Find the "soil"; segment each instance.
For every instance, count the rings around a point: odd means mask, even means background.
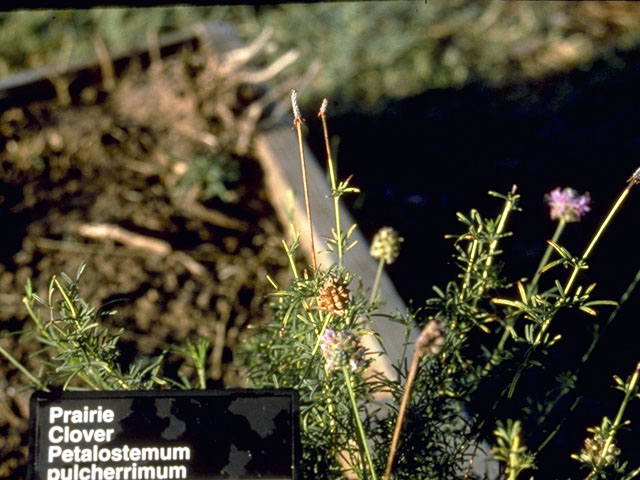
[[[45,297],[52,276],[65,272],[73,277],[83,261],[88,264],[80,284],[80,294],[90,305],[117,310],[107,328],[125,328],[121,341],[121,361],[126,364],[138,355],[157,355],[165,346],[202,336],[212,339],[208,388],[236,385],[239,380],[232,366],[233,353],[248,325],[259,322],[270,314],[265,298],[272,289],[266,274],[285,284],[287,260],[280,246],[281,228],[262,187],[262,173],[257,161],[234,150],[235,133],[228,126],[247,103],[247,85],[235,85],[226,77],[223,90],[217,89],[203,53],[189,51],[146,70],[134,65],[115,82],[87,86],[73,95],[60,94],[56,100],[19,105],[0,112],[0,222],[5,227],[0,254],[0,345],[34,372],[38,363],[28,356],[37,348],[33,340],[22,342],[12,333],[32,326],[21,300],[27,279],[31,278],[36,292]],[[29,391],[26,378],[0,355],[0,478],[20,478],[25,475]],[[168,359],[170,369],[181,367]]]

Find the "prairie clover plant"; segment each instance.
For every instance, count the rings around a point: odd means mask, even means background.
[[[241,344],[241,356],[247,384],[257,388],[295,387],[300,392],[302,449],[301,479],[337,479],[388,480],[505,478],[511,480],[536,474],[537,461],[581,399],[573,392],[597,340],[597,334],[585,353],[568,348],[577,368],[546,378],[547,366],[563,344],[554,320],[559,314],[597,315],[595,308],[617,303],[590,298],[596,286],[578,284],[579,273],[586,268],[589,256],[633,187],[640,182],[640,168],[628,180],[627,184],[580,257],[572,254],[558,242],[567,223],[576,222],[589,211],[589,197],[568,188],[554,190],[546,198],[558,227],[530,282],[524,275],[514,282],[503,276],[501,244],[512,236],[507,227],[511,216],[519,211],[519,195],[515,186],[507,194],[488,193],[503,203],[495,217],[485,217],[476,210],[457,214],[463,232],[451,236],[459,273],[452,281],[433,287],[435,293],[420,310],[399,312],[388,321],[400,322],[405,328],[405,355],[394,365],[392,375],[374,369],[376,358],[385,352],[384,340],[371,328],[371,320],[382,315],[378,289],[383,266],[396,261],[402,239],[396,231],[385,226],[372,241],[371,253],[379,265],[372,291],[365,291],[355,273],[345,269],[344,257],[352,246],[353,227],[341,230],[339,198],[358,191],[348,180],[338,182],[330,151],[325,100],[319,114],[323,128],[336,224],[326,248],[337,256],[335,263],[325,268],[318,266],[312,244],[312,270],[299,271],[293,256],[299,244],[297,235],[291,242],[283,242],[292,270],[292,284],[281,288],[272,280],[274,316]],[[192,365],[193,377],[178,372],[178,379],[165,377],[162,373],[163,357],[139,361],[126,368],[118,362],[118,341],[122,332],[112,332],[104,324],[110,313],[92,308],[79,296],[79,284],[84,265],[74,280],[64,274],[52,279],[46,298],[37,295],[29,282],[26,287],[25,306],[35,327],[33,334],[42,347],[35,354],[41,359],[39,373],[34,373],[0,346],[0,352],[39,389],[112,389],[206,388],[208,338],[166,349],[182,356]],[[591,427],[581,449],[577,445],[572,456],[584,470],[585,479],[622,478],[628,480],[640,475],[640,466],[623,461],[625,452],[617,433],[627,425],[624,416],[630,400],[638,396],[640,365],[626,382],[615,376],[617,388],[625,395],[613,421],[604,416],[599,426]],[[307,185],[300,124],[303,120],[293,91],[294,125],[298,135],[304,184]],[[545,289],[539,288],[541,275],[556,272],[559,265],[570,269],[570,277],[545,279]],[[489,474],[482,466],[483,455],[500,462],[497,474]],[[372,352],[365,347],[372,336],[381,342],[382,352]],[[619,301],[624,303],[640,280],[640,272]],[[311,237],[313,236],[307,188],[304,189]],[[412,332],[416,325],[422,329],[414,342]],[[604,326],[614,319],[618,306]]]
[[[553,238],[531,280],[523,277],[514,282],[503,277],[500,244],[512,236],[507,227],[510,216],[519,211],[519,195],[515,186],[507,194],[488,193],[503,203],[496,218],[484,217],[476,209],[457,215],[465,231],[452,236],[459,273],[456,279],[434,289],[435,294],[419,311],[400,312],[389,320],[405,325],[405,356],[394,367],[394,375],[386,375],[373,369],[377,354],[363,348],[362,335],[378,336],[384,353],[384,340],[370,326],[381,305],[377,291],[383,266],[396,260],[402,239],[393,228],[383,227],[373,239],[370,254],[380,262],[372,291],[366,293],[357,280],[357,272],[347,272],[343,260],[349,249],[352,229],[341,231],[339,201],[343,194],[357,191],[346,182],[338,182],[329,146],[325,100],[320,109],[336,223],[326,247],[337,256],[334,264],[320,268],[314,257],[310,271],[298,272],[292,259],[300,237],[284,245],[292,268],[292,285],[277,288],[273,295],[274,318],[247,338],[241,349],[248,384],[255,387],[293,387],[301,394],[302,478],[416,479],[531,478],[538,456],[563,426],[561,418],[569,412],[563,399],[573,393],[580,370],[561,374],[545,383],[544,392],[535,392],[520,378],[546,371],[543,360],[563,343],[552,322],[560,311],[596,315],[595,307],[617,305],[612,301],[591,299],[595,285],[578,285],[579,272],[588,267],[585,261],[633,186],[640,181],[640,169],[633,175],[582,255],[576,257],[558,243],[566,224],[579,221],[589,210],[590,197],[569,188],[554,190],[546,196],[553,220],[558,222]],[[627,466],[617,463],[619,450],[613,437],[624,424],[622,414],[636,392],[637,373],[628,383],[617,381],[626,394],[615,421],[603,420],[602,426],[589,430],[592,436],[575,458],[591,470],[584,475],[592,479],[613,467],[622,472]],[[569,280],[551,279],[551,286],[539,289],[541,275],[561,265],[570,269]],[[481,468],[482,453],[500,464],[495,475]],[[294,124],[301,145],[301,114],[293,94]],[[410,340],[416,323],[422,330],[415,342]],[[624,476],[629,480],[640,472],[639,467]],[[407,354],[412,341],[414,351],[410,359]],[[304,158],[301,153],[301,167],[305,178]]]

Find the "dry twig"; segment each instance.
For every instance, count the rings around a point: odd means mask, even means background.
[[[102,75],[103,87],[108,93],[114,90],[116,85],[114,68],[112,59],[106,44],[103,39],[98,33],[93,38],[93,45],[99,60],[101,73]]]
[[[78,226],[76,230],[78,234],[91,239],[107,239],[119,242],[132,248],[143,249],[155,254],[166,256],[172,251],[170,244],[166,241],[131,232],[117,225],[104,223],[86,223]]]

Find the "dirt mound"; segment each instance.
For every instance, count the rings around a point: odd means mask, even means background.
[[[280,244],[281,228],[263,191],[261,169],[255,160],[233,151],[233,132],[224,126],[246,106],[241,94],[248,87],[226,83],[224,91],[225,104],[211,93],[216,87],[205,53],[189,52],[144,71],[135,65],[112,85],[88,86],[74,96],[61,96],[55,101],[33,103],[0,112],[0,219],[5,227],[0,254],[0,345],[35,372],[38,364],[27,356],[37,347],[33,341],[20,342],[8,333],[22,329],[28,316],[21,300],[26,280],[32,277],[35,290],[45,297],[51,276],[66,271],[72,278],[82,262],[89,263],[81,282],[80,294],[92,305],[117,310],[108,328],[123,328],[121,360],[125,364],[139,355],[156,355],[168,344],[181,342],[199,335],[212,339],[210,387],[232,385],[238,381],[230,365],[234,348],[247,325],[263,320],[269,313],[265,298],[271,290],[266,274],[285,284],[287,262]],[[0,477],[24,477],[27,440],[28,396],[25,379],[4,357],[0,360]],[[178,370],[180,362],[169,357],[167,369]],[[203,79],[209,82],[209,90],[203,88]]]

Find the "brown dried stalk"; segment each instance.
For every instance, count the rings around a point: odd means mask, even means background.
[[[317,270],[317,263],[315,247],[311,214],[306,169],[306,163],[305,161],[301,126],[304,120],[301,116],[297,100],[297,92],[295,89],[291,91],[291,98],[294,117],[293,123],[297,133],[300,159],[305,200],[306,211],[308,219],[310,239],[311,240],[312,262],[314,271]]]
[[[414,354],[404,390],[392,440],[384,476],[384,480],[389,480],[390,475],[397,450],[398,442],[402,427],[411,390],[419,365],[421,354],[417,349]]]
[[[384,476],[384,480],[389,480],[390,475],[397,449],[400,436],[413,383],[415,379],[419,366],[421,357],[428,353],[434,355],[440,352],[444,342],[444,338],[438,320],[435,319],[430,321],[422,331],[415,343],[415,351],[409,371],[404,390],[391,444]]]

